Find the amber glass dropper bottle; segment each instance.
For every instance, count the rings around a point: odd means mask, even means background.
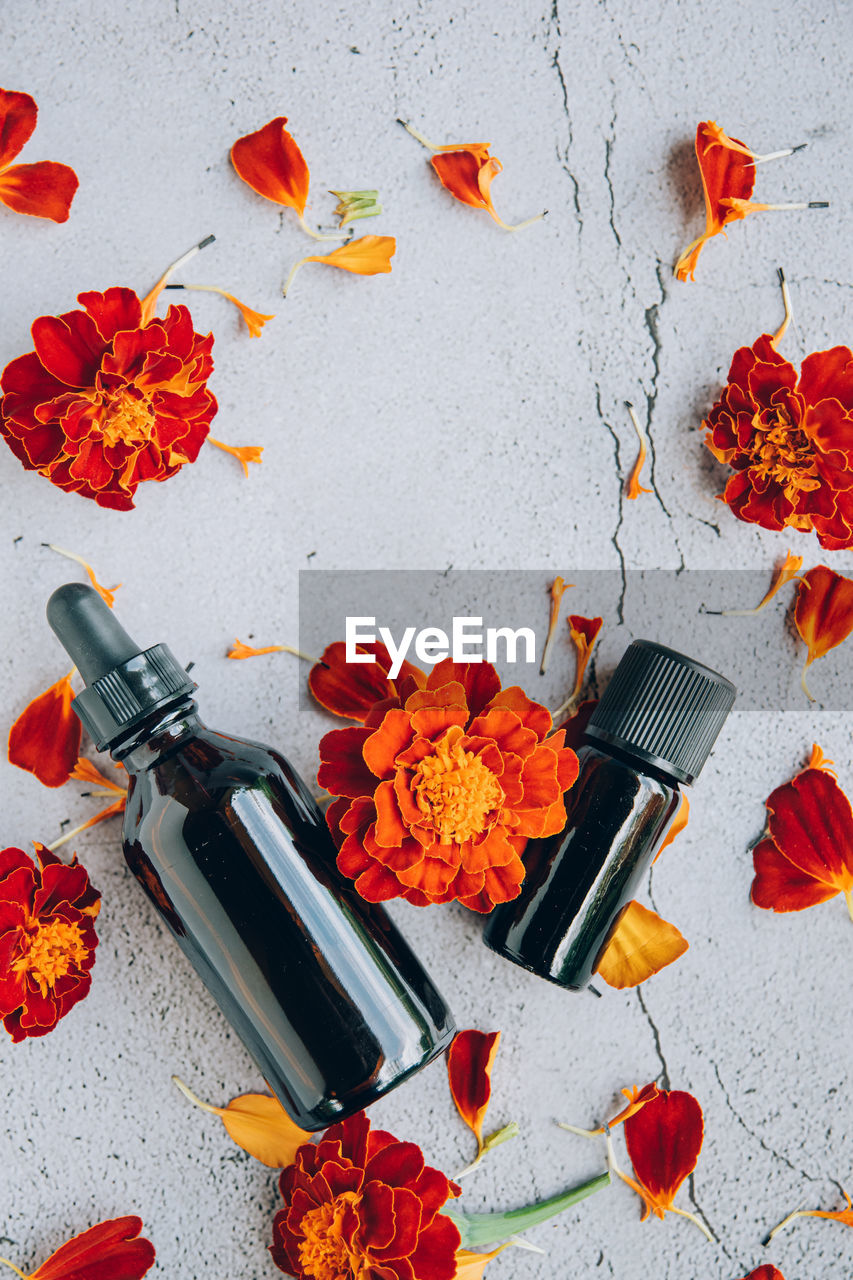
[[[365,903],[336,870],[334,842],[309,791],[284,757],[266,746],[208,730],[197,717],[193,683],[164,644],[141,651],[96,592],[78,582],[60,587],[48,601],[47,618],[87,685],[72,705],[96,745],[127,768],[129,787],[123,834],[125,859],[254,1059],[264,1078],[298,1125],[318,1130],[367,1106],[441,1053],[453,1038],[454,1024],[446,1004],[406,942],[382,909]]]

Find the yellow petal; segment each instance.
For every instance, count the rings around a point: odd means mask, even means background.
[[[689,819],[689,801],[687,795],[682,793],[679,806],[674,819],[653,861],[655,863],[665,848],[669,846],[686,827]]]
[[[507,1247],[510,1241],[487,1253],[478,1253],[465,1250],[458,1250],[456,1256],[456,1268],[454,1280],[482,1280],[486,1265]]]
[[[689,945],[676,927],[636,901],[631,901],[621,914],[601,954],[596,971],[607,984],[618,989],[636,986],[674,961],[686,951]]]
[[[273,1168],[284,1168],[293,1162],[298,1147],[311,1138],[311,1134],[303,1130],[292,1121],[276,1098],[260,1094],[245,1094],[234,1099],[218,1112],[229,1135],[235,1143],[264,1164]]]

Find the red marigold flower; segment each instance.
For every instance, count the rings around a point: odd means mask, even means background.
[[[756,906],[779,913],[802,910],[843,894],[853,919],[853,813],[850,802],[831,773],[820,749],[816,748],[809,765],[791,781],[775,789],[767,800],[767,834],[756,846],[753,852],[755,875],[751,891],[752,901]]]
[[[543,705],[531,701],[517,685],[501,691],[500,680],[491,663],[457,664],[448,658],[436,665],[425,685],[392,704],[378,703],[364,727],[331,731],[321,740],[318,783],[339,799],[329,807],[326,818],[339,847],[338,866],[367,901],[382,901],[401,896],[418,905],[456,900],[481,913],[517,896],[525,873],[520,855],[528,838],[557,834],[565,823],[564,792],[576,781],[578,758],[564,743],[565,731],[551,732],[551,715]]]
[[[734,355],[724,391],[703,424],[707,432],[705,443],[715,457],[735,470],[721,497],[737,518],[775,531],[788,527],[816,533],[821,546],[832,550],[853,547],[853,352],[843,345],[807,356],[799,372],[776,351],[776,339],[764,333],[751,347],[741,347]]]
[[[102,1222],[83,1232],[61,1246],[34,1272],[27,1276],[5,1259],[0,1260],[27,1280],[141,1280],[155,1261],[155,1251],[151,1242],[139,1235],[143,1224],[139,1217],[129,1215]]]
[[[279,1184],[285,1207],[275,1216],[270,1254],[280,1270],[300,1280],[415,1280],[452,1280],[456,1273],[455,1255],[461,1240],[458,1228],[439,1212],[449,1198],[459,1195],[459,1188],[440,1171],[427,1165],[417,1144],[400,1141],[387,1132],[373,1130],[362,1112],[328,1129],[319,1142],[300,1145],[293,1164],[283,1171]]]
[[[11,165],[36,128],[38,109],[30,94],[0,89],[0,202],[16,212],[45,218],[61,223],[67,221],[73,199],[79,184],[76,173],[67,165],[49,161],[27,164]]]
[[[644,1200],[643,1221],[652,1213],[662,1220],[668,1211],[691,1219],[708,1235],[707,1229],[695,1215],[675,1206],[673,1202],[678,1189],[695,1168],[703,1142],[704,1126],[702,1111],[698,1101],[688,1092],[662,1090],[626,1119],[624,1127],[627,1150],[635,1172],[636,1180],[620,1175]]]
[[[81,737],[81,723],[70,706],[75,695],[71,683],[72,671],[30,702],[11,727],[8,742],[8,758],[11,764],[34,774],[44,786],[57,787],[64,785],[72,775],[78,760]]]
[[[129,288],[113,287],[103,293],[87,292],[77,295],[83,309],[37,319],[31,327],[35,350],[10,362],[1,378],[0,433],[27,470],[36,470],[61,489],[79,493],[104,507],[128,511],[141,481],[165,481],[197,457],[218,405],[206,385],[212,371],[212,334],[203,337],[194,331],[190,313],[185,306],[171,306],[163,319],[146,315],[138,295]]]
[[[42,844],[35,843],[38,866],[22,850],[13,847],[0,851],[0,1016],[13,1041],[46,1035],[71,1008],[88,994],[97,941],[93,921],[100,907],[100,894],[91,886],[87,872],[74,859],[70,865],[64,864]]]
[[[853,630],[853,580],[842,576],[822,564],[807,571],[798,584],[794,618],[798,632],[808,647],[808,653],[802,675],[802,686],[808,697],[813,700],[806,684],[805,674],[808,667],[846,639]]]

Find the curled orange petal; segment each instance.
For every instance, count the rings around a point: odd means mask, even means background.
[[[813,769],[820,769],[835,775],[835,770],[831,767],[835,763],[826,756],[821,747],[814,742],[808,763],[805,767]]]
[[[845,1209],[835,1211],[807,1210],[798,1209],[787,1215],[769,1234],[765,1242],[769,1243],[777,1233],[793,1221],[801,1217],[810,1217],[827,1219],[836,1221],[844,1225],[853,1226],[853,1202],[847,1191],[841,1190],[848,1205]],[[752,1280],[752,1277],[747,1277],[747,1280]]]
[[[106,588],[100,584],[91,565],[78,555],[53,544],[43,544],[53,551],[81,565],[86,572],[92,586],[110,608],[114,605],[115,594],[123,584],[119,584],[112,588]]]
[[[588,618],[579,615],[569,615],[568,621],[571,638],[576,648],[577,657],[575,685],[572,698],[577,698],[580,693],[588,664],[603,622],[602,617]]]
[[[676,960],[687,950],[689,945],[676,927],[636,901],[631,901],[624,909],[610,933],[598,961],[596,972],[610,986],[619,989],[637,986]]]
[[[547,666],[547,661],[556,631],[562,598],[566,590],[571,589],[574,584],[567,584],[561,576],[557,576],[548,588],[550,596],[549,622],[540,665],[540,674],[545,674]]]
[[[544,213],[536,215],[517,224],[507,224],[498,214],[492,202],[491,187],[493,180],[502,172],[503,166],[495,156],[489,156],[488,144],[475,144],[471,146],[455,148],[445,147],[436,150],[431,159],[431,164],[443,186],[459,201],[472,207],[484,209],[501,228],[510,231],[520,230],[544,218]]]
[[[783,562],[774,572],[769,588],[757,606],[751,609],[729,609],[720,611],[722,616],[754,616],[764,609],[767,605],[787,583],[797,578],[803,563],[803,556],[794,555],[788,548]]]
[[[76,780],[85,782],[126,796],[127,788],[109,779],[99,771],[91,761],[84,757],[80,756],[70,776]]]
[[[697,128],[695,146],[704,195],[706,224],[703,234],[683,251],[674,271],[679,280],[694,279],[699,254],[707,241],[721,231],[727,222],[738,216],[726,202],[730,198],[747,199],[753,192],[755,181],[755,156],[745,144],[729,136],[713,121],[700,122]]]
[[[325,255],[309,255],[296,262],[292,267],[282,292],[286,296],[296,272],[306,263],[313,262],[329,265],[356,274],[367,276],[392,272],[391,260],[396,250],[396,238],[387,236],[364,236],[350,241]]]
[[[262,1163],[272,1168],[284,1168],[292,1164],[297,1150],[304,1143],[310,1140],[312,1134],[303,1130],[292,1121],[276,1098],[270,1095],[250,1093],[234,1098],[223,1108],[202,1101],[176,1075],[171,1079],[188,1100],[201,1109],[220,1117],[227,1132],[235,1143]]]
[[[798,586],[794,614],[795,626],[809,649],[803,670],[802,685],[809,698],[813,700],[805,682],[805,672],[812,663],[843,642],[853,630],[853,579],[846,578],[822,564],[809,570],[803,577]]]
[[[245,476],[249,475],[249,463],[258,464],[262,463],[263,446],[231,446],[208,435],[207,442],[217,448],[237,458],[243,468]]]
[[[34,774],[43,785],[50,787],[61,787],[71,776],[78,759],[81,737],[81,723],[71,707],[74,693],[71,683],[72,671],[30,702],[11,727],[8,742],[8,758],[11,764]]]
[[[301,151],[292,136],[285,127],[288,118],[281,116],[273,119],[260,129],[237,140],[232,147],[230,155],[234,168],[242,180],[263,197],[278,204],[293,208],[301,218],[305,210],[309,186],[309,170]]]
[[[628,479],[625,490],[625,497],[631,500],[637,499],[641,493],[651,493],[653,490],[644,487],[638,482],[647,457],[649,445],[647,433],[640,423],[634,407],[630,402],[626,402],[626,408],[639,440],[639,448],[637,457]]]
[[[620,1110],[616,1115],[607,1122],[607,1129],[612,1129],[627,1120],[649,1102],[658,1096],[659,1090],[656,1083],[652,1082],[641,1088],[637,1086],[623,1088],[621,1092],[627,1100],[627,1105]],[[604,1132],[604,1126],[596,1132]]]
[[[476,1136],[479,1150],[483,1147],[482,1130],[490,1099],[491,1089],[491,1073],[501,1036],[501,1032],[485,1033],[475,1030],[464,1030],[457,1033],[447,1053],[447,1065],[450,1088],[453,1099],[460,1116]]]
[[[512,1241],[507,1241],[489,1252],[482,1253],[461,1249],[457,1251],[455,1259],[456,1267],[454,1274],[454,1280],[482,1280],[486,1265],[512,1244]]]
[[[689,817],[689,802],[687,794],[681,793],[679,807],[662,843],[659,848],[653,861],[657,861],[661,854],[687,826]]]

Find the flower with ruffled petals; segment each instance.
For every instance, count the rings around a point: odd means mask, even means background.
[[[50,161],[16,165],[12,163],[31,136],[36,126],[38,111],[35,101],[29,94],[0,89],[0,202],[16,212],[49,219],[59,223],[67,221],[73,199],[79,185],[76,173],[67,165]]]
[[[459,1188],[438,1170],[425,1165],[423,1154],[416,1144],[400,1141],[385,1131],[373,1130],[362,1112],[328,1129],[317,1145],[309,1142],[299,1147],[293,1164],[283,1171],[279,1186],[285,1204],[274,1219],[271,1255],[280,1271],[302,1280],[453,1280],[461,1233],[440,1211],[448,1199],[459,1194]]]
[[[77,295],[83,309],[37,319],[31,327],[35,350],[10,362],[1,378],[0,433],[27,470],[36,470],[61,489],[79,493],[104,507],[128,511],[141,481],[164,481],[197,458],[218,405],[206,385],[212,371],[213,336],[195,333],[190,313],[184,306],[171,306],[163,320],[152,316],[133,290],[114,286],[103,293],[87,292]]]
[[[100,906],[100,895],[91,885],[86,870],[75,861],[65,865],[43,845],[35,843],[38,866],[20,849],[8,848],[0,852],[0,1016],[13,1041],[46,1035],[69,1010],[89,993],[97,939],[93,923]]]
[[[394,705],[378,702],[362,727],[332,731],[321,740],[318,783],[338,798],[326,816],[339,847],[338,866],[369,902],[403,897],[419,906],[456,900],[481,913],[518,895],[525,872],[520,856],[529,838],[557,834],[565,824],[564,792],[574,783],[579,769],[576,754],[564,745],[564,731],[551,732],[551,714],[516,686],[502,690],[497,672],[489,663],[457,664],[447,658],[435,666],[422,689],[416,689]]]
[[[707,432],[705,443],[716,458],[734,469],[721,498],[738,519],[777,531],[787,527],[816,533],[822,547],[835,550],[853,546],[853,352],[843,345],[807,356],[799,372],[777,352],[774,337],[764,334],[750,347],[741,347],[734,355],[725,389],[703,425]]]

